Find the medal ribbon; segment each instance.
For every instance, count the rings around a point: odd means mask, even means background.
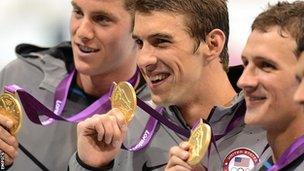
[[[54,103],[54,112],[50,110],[41,103],[35,98],[17,85],[13,85],[5,86],[5,90],[12,93],[18,93],[21,102],[26,114],[31,121],[37,124],[43,125],[47,125],[51,123],[55,120],[58,120],[70,122],[78,122],[94,114],[99,113],[106,113],[111,108],[110,97],[111,93],[111,89],[92,104],[77,114],[71,117],[67,118],[60,116],[63,110],[67,100],[68,91],[75,73],[75,70],[69,74],[61,81],[57,87],[55,92]],[[139,78],[139,70],[137,69],[135,74],[127,81],[134,86]],[[50,118],[42,123],[40,120],[39,115],[44,115]]]
[[[69,74],[60,82],[56,88],[54,99],[54,111],[51,111],[35,98],[17,85],[13,85],[5,86],[5,90],[12,93],[18,93],[21,102],[26,114],[31,121],[37,124],[44,125],[48,125],[52,123],[56,120],[71,122],[78,122],[83,120],[97,113],[105,113],[110,109],[111,105],[110,101],[111,89],[92,104],[88,107],[79,113],[71,117],[67,118],[60,116],[63,110],[66,103],[70,85],[72,81],[75,74],[75,70],[74,70]],[[190,131],[184,128],[180,127],[175,124],[171,122],[165,117],[161,114],[160,114],[163,108],[154,109],[141,100],[142,99],[137,98],[137,102],[139,107],[141,108],[151,116],[148,121],[143,132],[141,137],[138,143],[130,148],[129,151],[138,151],[142,149],[148,145],[154,135],[155,131],[158,121],[165,125],[172,130],[186,137],[190,137]],[[127,81],[134,86],[139,78],[139,70],[137,70],[135,74]],[[44,115],[50,118],[45,121],[40,121],[39,115]]]
[[[138,98],[137,97],[137,102],[138,106],[151,116],[157,120],[161,123],[168,127],[170,129],[179,134],[184,136],[185,137],[189,138],[190,136],[190,131],[186,129],[181,127],[170,121],[164,116],[159,112],[158,111],[163,111],[163,108],[162,110],[158,109],[159,110],[157,111],[152,108],[144,102]]]
[[[236,111],[236,112],[226,127],[223,133],[222,134],[214,135],[213,130],[212,132],[212,127],[210,126],[211,128],[211,142],[208,149],[208,162],[209,164],[209,160],[211,152],[211,143],[214,145],[215,149],[219,156],[220,153],[217,146],[216,141],[220,139],[235,128],[242,123],[242,121],[244,118],[243,113],[244,113],[246,109],[245,102],[246,101],[242,100],[243,101],[236,105],[231,108],[232,111],[235,111],[234,107],[235,108],[240,108],[241,110]],[[216,107],[213,107],[210,112],[208,119],[211,118],[215,111]],[[207,121],[203,121],[206,123],[210,125]]]
[[[151,141],[158,123],[159,122],[168,127],[168,128],[181,135],[188,138],[190,137],[190,131],[186,129],[181,127],[170,121],[164,116],[161,114],[164,110],[164,108],[162,107],[158,107],[154,109],[141,100],[142,99],[137,98],[137,105],[147,113],[151,116],[150,117],[147,123],[139,141],[134,145],[129,148],[128,148],[123,145],[123,149],[133,152],[138,151],[146,147],[150,142]]]
[[[142,132],[140,140],[134,145],[129,148],[123,145],[123,148],[127,150],[132,152],[141,150],[142,149],[146,147],[152,139],[153,136],[155,132],[155,130],[157,126],[158,121],[154,118],[153,117],[149,117],[149,119],[147,123],[143,132]],[[163,109],[159,107],[154,110],[158,111],[160,111]]]
[[[284,152],[280,157],[276,163],[269,169],[266,171],[277,171],[284,168],[286,166],[303,154],[304,154],[304,135],[294,141]]]
[[[233,106],[231,110],[234,111],[233,107],[234,108],[240,108],[241,110],[242,111],[237,111],[237,113],[235,113],[233,117],[225,129],[223,133],[218,135],[214,135],[214,140],[216,141],[220,139],[235,128],[236,127],[237,127],[242,123],[244,118],[243,113],[245,113],[246,108],[244,100],[239,104],[234,106]],[[211,111],[211,113],[212,115],[215,110],[214,107]]]

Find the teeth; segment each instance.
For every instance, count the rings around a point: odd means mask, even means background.
[[[160,75],[151,76],[150,79],[152,82],[159,81],[163,80],[164,79],[167,77],[165,74],[158,74]]]
[[[263,97],[250,97],[250,100],[254,100],[252,101],[257,100],[263,100],[267,98]]]
[[[85,46],[79,45],[80,50],[86,53],[90,53],[98,51],[99,50],[95,49]]]

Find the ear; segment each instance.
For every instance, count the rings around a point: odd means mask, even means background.
[[[207,56],[211,58],[212,59],[219,57],[224,47],[226,39],[226,37],[223,31],[219,29],[215,29],[211,31],[206,37],[207,53],[206,51]]]

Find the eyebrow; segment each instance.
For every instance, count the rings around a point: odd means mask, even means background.
[[[170,35],[161,33],[156,33],[148,36],[150,37],[148,38],[161,38],[168,39],[172,39],[174,38]]]
[[[132,33],[132,39],[139,39],[139,36],[136,35]]]
[[[274,60],[268,59],[262,56],[257,56],[253,59],[259,61],[265,61],[272,64],[276,66],[276,62]]]
[[[110,18],[114,21],[118,20],[117,19],[117,17],[110,13],[106,11],[96,11],[91,13],[94,15],[99,15],[106,16]],[[71,6],[72,4],[73,8],[81,10],[81,9],[77,4],[76,2],[72,1],[71,2]]]
[[[151,35],[150,36],[149,34],[148,39],[157,38],[170,39],[171,40],[174,38],[170,35],[169,35],[161,33],[156,33]],[[134,39],[138,39],[141,37],[135,34],[132,34],[132,38]]]
[[[76,3],[77,2],[71,1],[71,5],[73,6],[73,8],[81,9],[80,8]]]
[[[254,56],[253,61],[265,61],[271,64],[276,66],[277,65],[276,62],[270,59],[266,58],[262,56]],[[242,55],[241,58],[242,62],[244,60],[248,60],[248,58],[246,56]]]

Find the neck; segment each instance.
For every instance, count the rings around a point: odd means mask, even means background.
[[[77,83],[84,91],[86,93],[93,96],[98,97],[99,97],[108,92],[113,83],[114,82],[119,83],[117,82],[125,81],[129,80],[135,73],[136,71],[136,67],[133,67],[133,69],[129,69],[129,71],[108,73],[96,75],[89,75],[78,73],[77,74]]]
[[[304,127],[303,122],[304,118],[301,113],[301,115],[290,122],[288,126],[284,129],[283,130],[275,129],[267,130],[267,137],[269,144],[271,146],[273,153],[273,155],[274,163],[295,140],[303,135],[304,135]]]
[[[187,102],[183,104],[179,105],[183,117],[189,126],[190,124],[191,128],[199,119],[206,119],[209,117],[211,109],[215,106],[229,106],[236,95],[236,93],[233,88],[230,82],[226,73],[222,68],[221,64],[216,65],[211,65],[205,69],[202,73],[204,73],[204,81],[200,81],[198,85],[191,91],[192,95],[188,96],[192,98],[186,100]]]

